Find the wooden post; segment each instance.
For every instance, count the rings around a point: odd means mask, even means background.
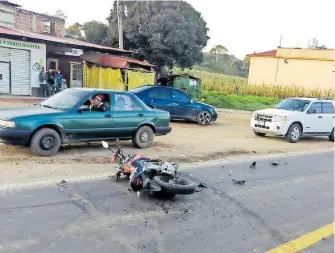
[[[125,69],[125,82],[124,80],[125,84],[125,91],[128,91],[128,69]]]

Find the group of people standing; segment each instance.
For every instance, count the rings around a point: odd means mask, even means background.
[[[40,86],[41,96],[44,97],[48,97],[62,90],[63,86],[63,76],[59,70],[56,71],[50,68],[46,73],[44,66],[41,71],[39,76]]]

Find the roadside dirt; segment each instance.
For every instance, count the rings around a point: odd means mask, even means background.
[[[155,138],[155,142],[152,148],[144,150],[138,150],[133,148],[130,142],[122,142],[126,155],[129,151],[132,154],[140,152],[153,157],[177,161],[181,163],[189,163],[210,160],[223,159],[231,156],[261,154],[273,154],[290,152],[309,151],[315,151],[323,149],[334,149],[333,143],[329,142],[328,138],[306,138],[295,144],[288,143],[284,139],[275,137],[256,137],[249,127],[249,121],[251,116],[251,112],[228,110],[224,110],[219,113],[219,118],[217,122],[209,126],[200,126],[194,123],[178,122],[171,123],[173,130],[169,135]],[[99,143],[91,144],[77,144],[62,148],[56,156],[48,158],[35,157],[28,148],[0,144],[0,171],[6,169],[7,172],[9,168],[14,170],[18,169],[20,171],[26,167],[32,168],[36,165],[53,165],[59,169],[61,165],[78,164],[105,164],[110,162],[111,151],[103,149]],[[38,102],[31,100],[8,100],[0,99],[0,107],[31,104]],[[75,167],[80,170],[80,165]]]

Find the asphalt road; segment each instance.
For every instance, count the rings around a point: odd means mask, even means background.
[[[116,183],[109,179],[80,183],[68,183],[64,186],[53,185],[48,187],[15,191],[0,191],[0,252],[41,253],[62,252],[66,253],[85,252],[107,253],[140,252],[188,253],[217,252],[237,253],[264,252],[299,237],[334,221],[334,153],[326,153],[282,158],[277,166],[271,166],[272,159],[257,161],[256,169],[249,168],[250,162],[200,167],[188,171],[185,177],[191,177],[195,180],[202,178],[210,187],[190,196],[177,197],[173,200],[161,200],[144,196],[138,198],[136,194],[127,190],[126,182]],[[334,252],[334,240],[332,235],[302,252]],[[231,179],[246,180],[245,185],[234,185]]]

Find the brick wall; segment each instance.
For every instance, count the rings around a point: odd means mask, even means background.
[[[39,33],[41,34],[45,34],[44,29],[44,20],[47,20],[55,24],[55,33],[53,34],[49,34],[51,35],[59,37],[64,37],[65,31],[65,21],[62,21],[53,17],[49,17],[45,15],[40,14],[36,14],[22,10],[18,10],[16,11],[15,20],[15,27],[18,29],[26,31]],[[33,28],[33,23],[34,17],[35,15],[35,32]]]
[[[18,29],[31,32],[32,30],[32,22],[33,16],[25,13],[16,11],[15,20],[15,27]]]

